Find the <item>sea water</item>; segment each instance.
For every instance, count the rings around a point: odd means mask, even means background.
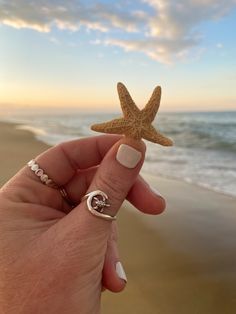
[[[183,180],[189,182],[231,195],[236,196],[236,111],[234,112],[170,113],[160,113],[153,124],[159,131],[173,139],[175,145],[172,147],[164,147],[147,142],[147,153],[143,169],[147,173]],[[7,115],[1,119],[22,123],[21,128],[32,130],[39,140],[52,145],[72,139],[81,138],[98,134],[90,130],[90,124],[106,121],[120,116],[120,114],[112,114],[104,113],[88,114],[69,111],[69,113],[47,114],[38,112],[33,114],[21,112],[21,114]]]

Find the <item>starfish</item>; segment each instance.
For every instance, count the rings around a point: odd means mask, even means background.
[[[123,134],[128,137],[138,140],[142,138],[152,142],[157,143],[164,146],[172,146],[173,144],[172,140],[166,137],[157,131],[151,124],[155,117],[160,105],[161,93],[161,87],[159,86],[155,88],[151,97],[144,109],[140,110],[135,104],[126,88],[122,83],[118,83],[117,88],[121,106],[124,116],[107,122],[92,125],[91,128],[92,130],[104,133],[119,134]]]

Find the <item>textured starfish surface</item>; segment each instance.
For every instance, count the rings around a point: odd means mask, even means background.
[[[161,87],[157,87],[155,88],[151,97],[144,109],[140,110],[135,104],[126,88],[122,83],[118,83],[117,88],[119,96],[121,106],[124,116],[107,122],[92,125],[91,129],[98,132],[114,134],[123,134],[128,137],[138,140],[142,138],[152,142],[157,143],[164,146],[172,146],[173,144],[172,140],[166,137],[157,131],[151,124],[155,117],[160,105],[161,93]]]

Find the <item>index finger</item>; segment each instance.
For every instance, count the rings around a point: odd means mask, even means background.
[[[69,182],[70,180],[75,174],[79,169],[84,169],[92,167],[98,165],[101,161],[106,153],[121,137],[116,135],[102,135],[98,136],[86,138],[65,142],[51,148],[34,159],[44,171],[58,186],[62,186]],[[28,171],[28,175],[30,175],[33,179],[38,180],[34,173],[26,168],[24,171]]]

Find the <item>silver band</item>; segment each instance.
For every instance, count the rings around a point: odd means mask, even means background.
[[[27,163],[28,166],[35,174],[40,180],[42,183],[52,188],[59,190],[60,194],[70,207],[74,208],[75,206],[75,205],[70,199],[64,187],[60,187],[51,179],[48,176],[44,171],[44,170],[40,168],[40,167],[36,162],[35,160],[32,160]]]
[[[55,189],[59,189],[59,187],[53,180],[49,178],[47,174],[45,174],[43,169],[40,168],[38,164],[37,164],[35,160],[32,160],[27,163],[27,164],[32,171],[38,176],[42,183],[46,185]]]
[[[64,200],[66,201],[69,206],[70,204],[70,207],[74,208],[76,205],[75,206],[74,202],[72,202],[67,193],[64,187],[60,187],[62,188],[59,188],[59,191]]]
[[[107,220],[116,220],[117,217],[116,216],[112,216],[103,213],[105,207],[109,207],[111,205],[107,203],[108,197],[105,193],[99,190],[95,190],[97,191],[93,191],[85,195],[81,200],[82,201],[86,199],[87,199],[87,208],[91,213],[97,217]]]

